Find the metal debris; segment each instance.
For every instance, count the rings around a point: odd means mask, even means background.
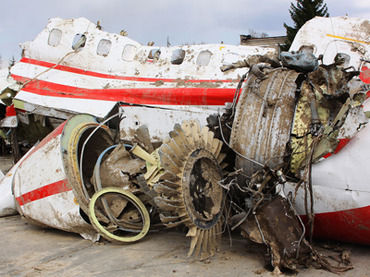
[[[313,54],[313,49],[308,47],[303,47],[300,51],[291,53],[292,52],[281,52],[279,56],[283,66],[301,72],[310,72],[315,71],[318,67],[319,64],[317,59]]]
[[[336,273],[352,268],[348,262],[337,267],[332,265],[315,250],[305,238],[307,234],[311,241],[314,227],[313,192],[311,178],[311,164],[317,161],[325,155],[334,151],[339,142],[338,135],[351,109],[358,106],[359,94],[363,89],[353,89],[356,93],[351,92],[348,84],[353,77],[359,75],[358,71],[342,66],[349,60],[346,55],[338,53],[333,64],[319,66],[316,58],[310,53],[303,52],[298,55],[283,54],[283,64],[294,69],[260,67],[259,74],[250,74],[241,93],[236,92],[238,99],[219,120],[209,119],[210,126],[229,148],[228,153],[233,152],[235,159],[234,172],[229,173],[219,184],[229,191],[231,209],[230,213],[232,230],[239,226],[244,236],[256,242],[266,244],[272,267],[278,272],[283,269],[295,270],[300,266],[314,265]],[[305,198],[308,230],[301,221],[292,204],[294,200],[279,195],[287,180],[297,189],[302,186],[305,188]],[[226,126],[232,130],[223,134]]]
[[[275,273],[288,269],[296,271],[302,266],[313,266],[335,272],[339,272],[351,269],[350,253],[342,251],[339,256],[323,257],[312,245],[311,240],[314,234],[316,196],[312,180],[312,165],[339,151],[343,139],[351,140],[369,121],[362,108],[368,96],[367,87],[355,80],[360,71],[348,66],[351,57],[344,53],[337,53],[332,64],[323,64],[324,57],[315,58],[313,47],[303,45],[298,52],[282,52],[279,57],[270,55],[251,55],[236,62],[223,64],[214,76],[222,76],[245,67],[249,68],[240,81],[231,104],[227,105],[224,114],[207,117],[208,126],[203,126],[195,119],[175,124],[170,131],[168,124],[161,124],[171,117],[170,123],[187,115],[204,119],[210,112],[196,108],[176,109],[161,106],[127,103],[115,114],[101,121],[90,115],[82,114],[71,117],[28,152],[4,180],[8,186],[11,182],[18,212],[31,222],[81,234],[85,238],[96,240],[101,236],[115,242],[133,242],[144,238],[150,230],[186,226],[186,236],[191,238],[188,254],[207,258],[215,254],[218,241],[225,227],[240,230],[243,237],[266,246],[269,262]],[[172,65],[181,66],[193,73],[194,68],[185,66],[193,49],[174,48],[172,54],[165,49],[147,49],[134,59],[143,72],[148,61],[152,67],[164,64],[162,53],[171,58]],[[159,80],[150,84],[150,89],[161,88],[229,88],[236,80],[203,85],[186,78]],[[81,53],[87,40],[86,35],[80,33],[72,47],[76,54]],[[44,127],[48,127],[44,116],[26,114],[22,121],[31,120]],[[197,63],[197,68],[207,65],[213,53],[206,49]],[[303,191],[303,213],[296,210],[299,191]],[[156,124],[151,121],[151,114],[161,111]],[[36,81],[35,77],[25,82],[22,89]],[[8,98],[9,90],[4,90],[2,99]],[[109,89],[112,83],[105,83],[102,89]],[[105,113],[113,107],[111,103],[104,108]],[[340,266],[333,266],[329,261],[330,257]],[[306,223],[302,221],[301,214],[306,214]],[[66,24],[53,19],[53,24]],[[104,112],[93,109],[100,116]],[[12,72],[20,70],[16,65]],[[141,75],[136,68],[134,74]],[[80,20],[82,25],[88,22]]]

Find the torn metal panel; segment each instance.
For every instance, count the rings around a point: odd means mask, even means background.
[[[367,122],[367,125],[356,124],[357,128],[361,129],[353,136],[349,137],[345,144],[331,155],[324,158],[317,163],[312,165],[312,179],[314,198],[315,199],[313,208],[315,213],[315,220],[319,221],[315,232],[317,236],[334,238],[342,240],[369,244],[369,220],[367,215],[369,210],[370,196],[370,192],[368,181],[370,177],[368,167],[369,161],[368,144],[370,137],[370,129]],[[304,203],[304,190],[300,187],[295,204],[299,214],[305,214]],[[357,118],[363,119],[363,112],[358,113],[358,111],[351,116],[358,116]],[[287,184],[287,191],[295,191],[294,186]],[[325,224],[325,218],[330,218],[331,224]],[[346,129],[342,133],[345,133],[347,129],[346,124],[341,127]],[[352,124],[354,119],[350,118]]]
[[[340,142],[340,138],[344,135],[342,126],[347,121],[346,127],[348,130],[348,122],[347,118],[348,114],[352,114],[352,119],[354,110],[357,106],[357,117],[358,126],[366,122],[363,112],[360,108],[365,98],[363,87],[358,86],[353,82],[350,90],[350,79],[359,74],[359,72],[352,70],[350,71],[343,68],[343,60],[344,54],[338,53],[334,62],[329,65],[320,65],[318,69],[308,74],[307,80],[304,80],[300,89],[292,130],[292,135],[290,143],[291,151],[292,155],[290,165],[290,169],[296,176],[300,175],[300,169],[304,167],[313,150],[312,161],[316,161],[320,158],[335,151]],[[345,139],[351,139],[351,134],[347,132]],[[338,136],[341,129],[341,137]]]
[[[125,118],[121,122],[120,127],[121,133],[120,137],[124,140],[130,141],[134,140],[136,129],[140,126],[146,126],[150,134],[150,138],[152,142],[160,142],[167,137],[172,130],[174,124],[181,122],[185,119],[190,118],[199,121],[202,126],[207,124],[206,118],[210,115],[216,113],[222,113],[224,106],[218,106],[209,107],[203,106],[186,106],[148,105],[135,105],[134,107],[126,106],[121,106],[121,112]]]
[[[298,217],[291,204],[287,199],[280,196],[275,196],[272,200],[258,207],[254,213],[248,217],[246,221],[241,226],[242,234],[253,241],[266,245],[268,249],[268,255],[270,259],[269,265],[274,269],[272,273],[279,274],[288,269],[297,272],[299,268],[312,266],[316,268],[321,268],[336,273],[347,271],[353,268],[346,250],[342,252],[342,259],[336,260],[336,264],[329,262],[329,258],[315,250],[305,238],[305,228],[302,222]]]
[[[294,212],[290,206],[287,200],[280,196],[276,196],[273,200],[258,207],[255,214],[249,216],[245,222],[241,225],[242,235],[258,243],[267,245],[271,252],[271,267],[276,268],[296,270],[298,265],[307,265],[312,263],[311,251],[303,237],[304,235],[304,229],[297,218]]]
[[[312,46],[313,50],[313,54],[317,57],[323,54],[323,64],[331,64],[338,53],[346,53],[352,58],[348,65],[357,69],[361,68],[362,60],[370,60],[370,46],[369,42],[370,32],[370,23],[369,19],[348,17],[343,16],[341,17],[318,17],[306,22],[298,32],[293,42],[289,51],[297,51],[303,46]]]
[[[61,153],[61,140],[64,124],[62,124],[39,144],[27,153],[25,158],[19,165],[15,173],[13,181],[13,191],[19,213],[26,218],[38,224],[48,226],[67,231],[79,233],[85,237],[96,238],[96,234],[89,224],[87,224],[80,214],[80,207],[72,190],[72,187],[68,181],[66,176]]]

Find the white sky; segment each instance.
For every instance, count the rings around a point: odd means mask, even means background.
[[[158,45],[165,45],[168,36],[172,45],[187,43],[218,43],[222,41],[229,44],[239,44],[239,34],[248,34],[251,29],[259,33],[264,32],[271,36],[285,35],[285,29],[282,23],[292,24],[289,13],[290,4],[293,0],[181,0],[63,0],[59,1],[47,0],[5,0],[1,4],[2,16],[0,22],[0,54],[5,63],[13,56],[18,60],[20,56],[19,43],[31,40],[44,28],[50,18],[55,17],[68,18],[85,17],[94,22],[100,20],[104,30],[110,32],[119,32],[122,28],[128,31],[129,37],[145,45],[148,41],[153,41]],[[370,19],[370,0],[325,0],[331,16],[340,16],[345,15]]]

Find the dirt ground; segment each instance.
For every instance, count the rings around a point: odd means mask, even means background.
[[[250,243],[240,237],[237,233],[232,235],[232,246],[228,236],[224,236],[219,250],[214,257],[204,261],[186,257],[190,241],[181,231],[162,231],[158,233],[149,233],[143,240],[133,244],[121,245],[105,242],[94,243],[84,239],[77,234],[69,233],[53,229],[46,229],[30,224],[19,216],[0,217],[0,276],[25,276],[29,277],[38,276],[97,276],[101,277],[122,276],[213,276],[273,276],[264,266],[264,248]],[[370,276],[370,247],[347,244],[340,244],[343,248],[351,250],[351,258],[354,269],[340,275],[361,277]],[[311,268],[300,270],[298,276],[338,276],[326,271]],[[0,157],[0,169],[5,173],[12,165],[11,157]],[[294,273],[287,276],[295,276]]]
[[[30,224],[19,216],[11,216],[0,219],[1,228],[0,255],[0,276],[100,276],[202,276],[273,276],[264,267],[263,249],[248,243],[237,235],[233,236],[232,244],[230,248],[230,240],[224,235],[220,249],[215,256],[205,261],[199,261],[195,259],[186,257],[189,241],[182,232],[164,231],[157,233],[149,233],[144,240],[134,244],[119,245],[108,242],[101,242],[95,243],[82,239],[79,235],[51,229],[46,229]],[[354,269],[343,274],[340,276],[370,276],[370,247],[350,245],[341,245],[351,250]],[[311,268],[301,270],[298,276],[338,276],[328,272]]]

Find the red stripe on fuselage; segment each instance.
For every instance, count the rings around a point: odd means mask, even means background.
[[[84,99],[128,102],[126,103],[161,105],[223,105],[227,102],[232,101],[234,95],[235,89],[231,88],[184,88],[131,88],[109,89],[87,89],[76,87],[58,84],[50,82],[38,80],[33,80],[25,85],[21,90],[40,95],[67,98]],[[29,79],[16,75],[11,75],[16,81],[27,82]]]
[[[232,79],[225,80],[221,80],[215,79],[217,80],[191,79],[180,79],[158,78],[141,77],[131,76],[124,76],[114,75],[85,70],[79,68],[61,65],[57,65],[54,63],[47,62],[24,57],[19,62],[35,65],[37,65],[63,71],[68,72],[84,75],[95,77],[108,79],[123,80],[145,82],[155,82],[159,81],[166,82],[178,82],[180,81],[186,83],[216,83],[220,82],[224,83],[237,82],[237,80],[230,80]]]
[[[20,206],[24,205],[31,202],[45,198],[49,196],[50,196],[64,192],[71,191],[72,189],[67,180],[63,178],[63,180],[58,181],[44,186],[31,191],[24,194],[18,197],[16,197],[16,199]]]
[[[314,225],[314,236],[318,238],[328,239],[349,242],[364,244],[370,245],[370,206],[346,210],[332,212],[322,213],[315,214]],[[306,216],[301,216],[305,222],[306,220]]]

